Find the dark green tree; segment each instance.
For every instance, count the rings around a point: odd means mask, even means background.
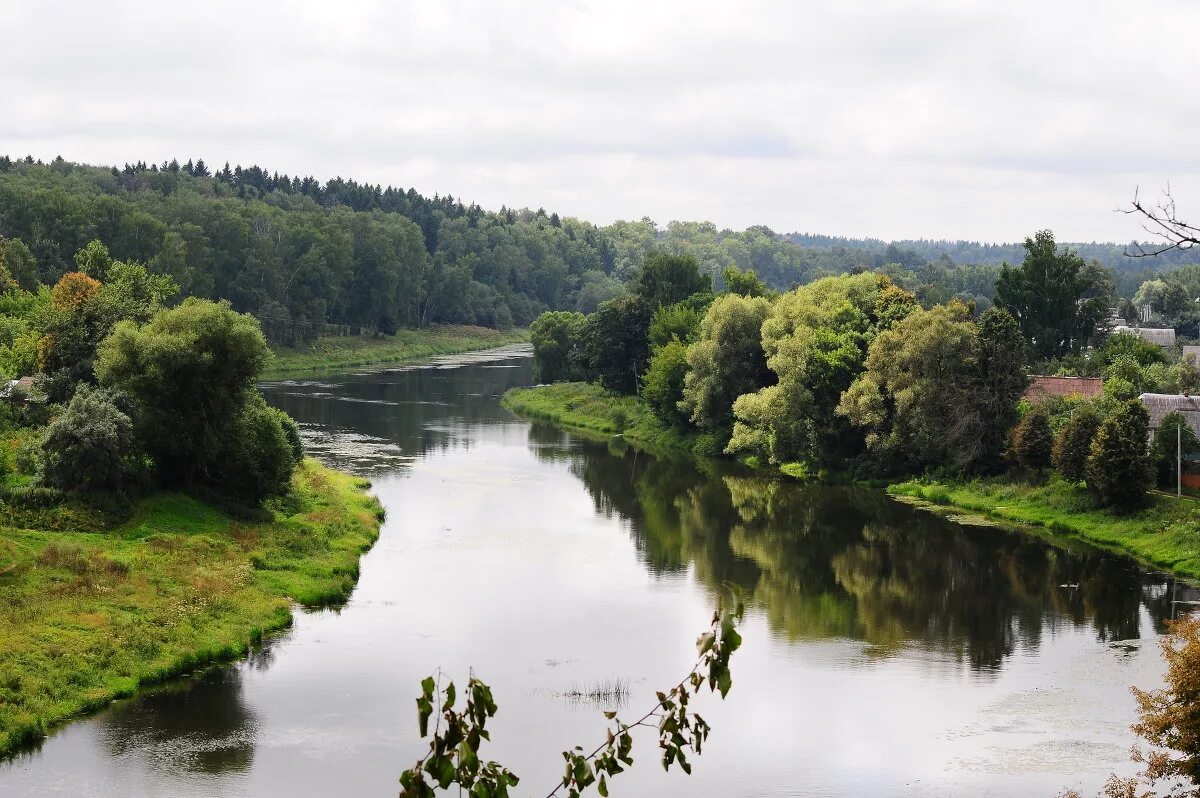
[[[534,349],[534,360],[537,379],[543,382],[553,382],[585,379],[586,375],[581,352],[582,337],[587,321],[582,313],[563,311],[549,311],[539,316],[530,327],[531,342]]]
[[[584,358],[591,376],[607,389],[628,394],[635,393],[650,356],[648,331],[654,308],[640,294],[631,294],[605,303],[587,319],[582,338]]]
[[[1102,422],[1093,440],[1089,456],[1086,474],[1089,489],[1095,492],[1101,503],[1123,512],[1129,512],[1143,505],[1152,479],[1152,467],[1147,449],[1149,420],[1147,411],[1139,401],[1131,400],[1124,403]]]
[[[124,391],[135,400],[138,437],[155,462],[157,478],[166,485],[226,485],[234,451],[241,447],[259,447],[278,442],[290,450],[285,431],[264,433],[264,408],[260,408],[255,384],[269,355],[260,327],[252,317],[234,312],[228,304],[188,298],[180,306],[157,313],[146,325],[121,322],[101,344],[94,370],[102,385]],[[271,472],[273,466],[249,463],[248,473],[260,475]]]
[[[1070,482],[1080,482],[1086,478],[1087,465],[1091,450],[1092,442],[1101,424],[1101,416],[1091,404],[1082,404],[1075,408],[1055,439],[1053,454],[1053,465],[1064,479]]]
[[[675,304],[695,294],[711,291],[711,275],[701,273],[696,259],[690,255],[674,255],[656,251],[647,255],[633,288],[652,308]]]
[[[1025,470],[1036,473],[1042,473],[1051,466],[1053,453],[1053,437],[1047,412],[1041,406],[1035,406],[1024,415],[1013,429],[1011,450],[1015,460]]]
[[[41,483],[74,495],[107,492],[123,493],[141,465],[135,441],[133,423],[128,414],[121,409],[122,399],[111,392],[85,384],[79,386],[65,410],[50,423],[41,441]]]
[[[1106,315],[1110,297],[1088,295],[1099,294],[1099,275],[1093,270],[1085,270],[1084,260],[1069,249],[1058,250],[1052,231],[1044,230],[1025,240],[1026,254],[1021,266],[1014,268],[1005,264],[996,283],[996,304],[1011,313],[1016,319],[1033,352],[1038,358],[1049,359],[1079,351],[1092,337],[1096,323]]]
[[[1009,431],[1017,421],[1017,405],[1028,385],[1029,380],[1026,371],[1025,343],[1016,320],[1006,310],[993,308],[984,312],[978,322],[979,353],[977,374],[973,381],[981,417],[987,420],[981,433],[983,451],[979,459],[979,467],[986,472],[999,470]]]

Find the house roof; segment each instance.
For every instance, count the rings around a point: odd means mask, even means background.
[[[1112,333],[1117,334],[1122,333],[1136,335],[1148,342],[1163,347],[1174,346],[1176,334],[1174,328],[1148,328],[1119,325],[1113,328]]]
[[[1024,394],[1026,400],[1032,401],[1050,396],[1058,396],[1067,397],[1071,396],[1092,397],[1102,394],[1103,390],[1103,379],[1098,377],[1068,377],[1033,375],[1030,379],[1030,383]]]
[[[1196,396],[1144,393],[1138,398],[1148,411],[1151,429],[1158,429],[1166,415],[1172,412],[1179,412],[1192,430],[1200,436],[1200,396]]]
[[[1186,361],[1189,356],[1194,356],[1198,365],[1200,365],[1200,346],[1196,345],[1184,345],[1182,348],[1182,360]]]

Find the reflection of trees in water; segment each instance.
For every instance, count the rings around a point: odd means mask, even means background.
[[[981,668],[996,667],[1017,649],[1038,647],[1045,634],[1061,627],[1091,627],[1101,641],[1137,638],[1143,610],[1159,625],[1171,610],[1166,578],[1146,574],[1132,562],[1080,544],[1048,542],[990,527],[964,527],[894,502],[880,492],[851,488],[801,485],[741,474],[703,473],[695,466],[633,455],[615,456],[601,445],[582,445],[559,451],[570,456],[570,469],[587,487],[598,512],[627,519],[640,555],[653,573],[676,572],[691,566],[700,582],[715,590],[726,582],[738,583],[764,612],[772,629],[793,639],[847,637],[863,640],[886,652],[916,642]]]
[[[253,763],[256,716],[244,701],[241,669],[230,667],[214,668],[201,676],[162,686],[117,706],[100,716],[100,738],[109,755],[116,757],[132,753],[144,756],[149,766],[164,773],[186,772],[211,775],[245,772]],[[270,662],[251,657],[251,667],[261,668]]]
[[[268,403],[289,413],[299,422],[370,437],[361,446],[361,455],[345,459],[360,471],[395,470],[405,462],[395,455],[414,456],[470,445],[476,437],[465,430],[513,418],[495,399],[508,388],[530,384],[533,360],[526,358],[509,362],[514,368],[492,368],[485,365],[454,368],[425,368],[280,382],[263,386]],[[393,453],[380,446],[380,441],[392,442],[398,449]],[[332,454],[329,458],[337,462],[339,456]]]

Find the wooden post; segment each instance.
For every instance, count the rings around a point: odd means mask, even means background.
[[[1177,497],[1181,497],[1182,493],[1181,488],[1182,471],[1181,466],[1181,431],[1183,420],[1183,416],[1181,412],[1180,417],[1180,423],[1177,424]]]

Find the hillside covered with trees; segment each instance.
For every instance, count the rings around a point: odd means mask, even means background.
[[[325,182],[252,167],[214,168],[201,160],[106,167],[0,157],[0,257],[22,289],[53,284],[73,267],[74,254],[95,239],[103,243],[116,261],[144,264],[152,274],[171,276],[183,296],[229,300],[235,310],[255,314],[273,344],[303,344],[319,336],[354,331],[384,334],[434,324],[468,324],[502,329],[527,325],[546,310],[596,311],[602,302],[621,296],[651,251],[690,256],[720,291],[725,269],[752,270],[773,290],[787,290],[828,276],[872,270],[883,274],[930,306],[957,298],[990,307],[1002,262],[1017,263],[1023,256],[1021,245],[942,241],[888,242],[807,234],[779,234],[762,225],[735,232],[704,222],[617,221],[605,227],[538,209],[490,211],[448,195],[428,197],[413,190],[336,178]],[[1129,259],[1119,244],[1072,244],[1084,259],[1110,271],[1116,293],[1128,299],[1161,271],[1192,260],[1186,252],[1170,252],[1150,261]]]

